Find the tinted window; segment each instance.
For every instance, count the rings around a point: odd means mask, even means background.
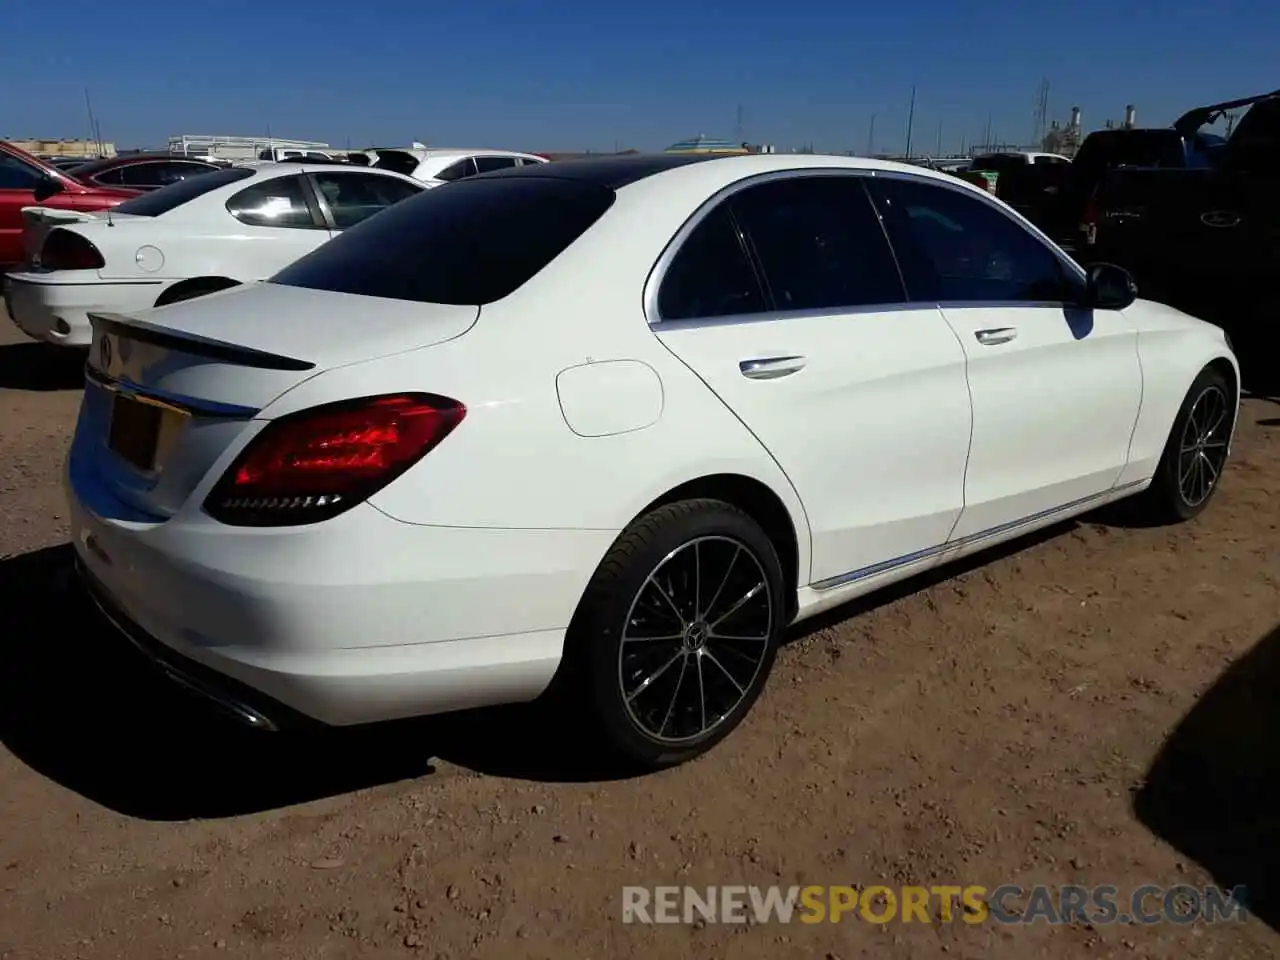
[[[530,166],[539,165],[547,161],[528,158],[519,158],[520,165],[525,166]]]
[[[123,176],[122,183],[127,186],[147,187],[166,186],[178,182],[192,175],[210,172],[212,168],[199,164],[182,161],[159,161],[150,163],[136,163],[120,168]]]
[[[254,176],[254,170],[247,168],[231,168],[210,173],[204,176],[192,177],[142,196],[124,202],[115,209],[122,213],[153,217],[162,215],[215,189]]]
[[[953,189],[916,181],[876,178],[870,187],[877,196],[912,299],[928,301],[1060,301],[1067,297],[1068,276],[1060,260],[1046,244],[995,205]]]
[[[340,229],[349,228],[392,205],[422,192],[417,186],[392,177],[351,172],[347,173],[318,173],[314,175],[315,182],[328,205],[336,227]]]
[[[0,152],[0,189],[21,190],[32,190],[42,183],[44,178],[40,171],[23,161],[4,152]]]
[[[1064,165],[1070,162],[1064,158],[1053,156],[1038,156],[1033,159],[1033,163],[1039,165]]]
[[[274,227],[308,228],[316,225],[311,211],[306,202],[303,184],[299,176],[283,176],[257,183],[237,193],[227,201],[226,207],[231,214],[243,223],[257,226]]]
[[[757,254],[773,310],[784,311],[824,309],[902,302],[905,296],[893,255],[859,177],[820,176],[774,181],[744,190],[733,199],[733,208],[739,224]]]
[[[1186,151],[1181,137],[1173,130],[1127,130],[1092,134],[1085,139],[1076,157],[1075,166],[1093,175],[1098,175],[1105,170],[1120,166],[1163,167],[1182,167],[1186,165]]]
[[[449,190],[428,190],[347,231],[278,273],[271,282],[306,288],[420,302],[483,305],[503,298],[532,278],[601,217],[613,202],[614,192],[597,184],[533,177],[468,181]]]
[[[117,167],[95,175],[90,173],[88,174],[82,171],[75,173],[78,179],[84,179],[89,176],[95,181],[101,184],[111,185],[115,186],[124,184],[125,167]]]
[[[416,156],[405,151],[387,150],[378,150],[377,155],[377,160],[372,166],[410,176],[414,173],[420,162]]]
[[[466,158],[446,168],[434,176],[437,180],[452,181],[465,178],[476,174],[476,164],[474,158]]]
[[[517,166],[516,158],[506,157],[476,157],[475,161],[478,173],[483,173],[496,170],[512,168]]]
[[[1014,173],[1025,169],[1028,165],[1027,158],[1021,155],[1009,154],[994,154],[976,157],[971,163],[969,169],[974,171],[1002,173]]]
[[[664,276],[658,298],[658,313],[663,320],[675,320],[760,313],[768,308],[757,277],[747,255],[728,203],[719,207],[701,221],[684,241]]]

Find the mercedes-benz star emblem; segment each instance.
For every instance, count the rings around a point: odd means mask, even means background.
[[[103,336],[99,342],[99,346],[100,364],[104,369],[110,366],[112,359],[112,348],[109,336]]]
[[[1207,212],[1201,215],[1200,219],[1206,226],[1218,228],[1234,227],[1240,223],[1241,219],[1240,215],[1232,211],[1219,210]]]

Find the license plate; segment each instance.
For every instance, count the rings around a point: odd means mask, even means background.
[[[180,431],[186,415],[181,411],[166,405],[146,401],[118,392],[113,398],[107,446],[125,461],[140,471],[151,473],[156,471],[169,447]]]

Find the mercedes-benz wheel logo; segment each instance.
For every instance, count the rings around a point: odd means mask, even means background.
[[[1201,215],[1200,219],[1206,226],[1218,228],[1236,227],[1241,221],[1240,215],[1232,211],[1219,210],[1207,212]]]

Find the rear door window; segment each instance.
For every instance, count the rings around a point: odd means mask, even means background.
[[[613,205],[614,191],[598,184],[547,177],[479,179],[460,183],[448,190],[429,190],[355,226],[278,273],[271,283],[374,297],[445,304],[482,305],[502,299],[531,279],[593,225]]]
[[[337,229],[347,229],[394,204],[418,194],[423,190],[412,184],[387,175],[353,172],[329,172],[313,174],[313,179],[328,207]]]
[[[760,263],[767,292],[776,311],[826,310],[903,302],[906,296],[891,248],[859,177],[847,176],[791,177],[742,190],[733,200],[734,213]]]
[[[661,319],[667,321],[756,314],[768,310],[764,293],[730,209],[730,203],[726,201],[709,214],[690,232],[673,259],[663,278],[658,297],[658,311]]]

